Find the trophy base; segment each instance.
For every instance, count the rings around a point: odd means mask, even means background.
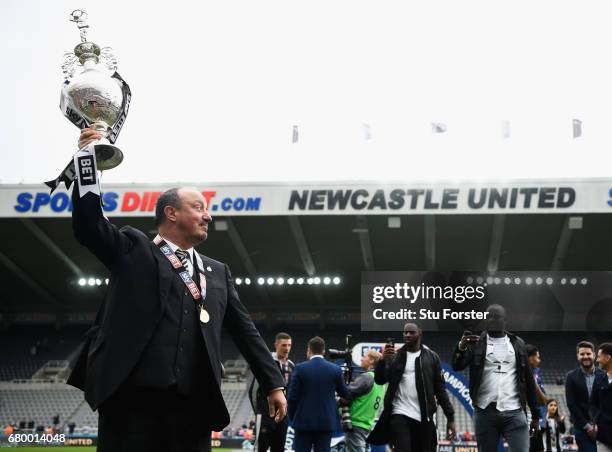
[[[101,171],[108,170],[114,168],[120,164],[123,160],[124,156],[122,151],[117,147],[113,145],[109,144],[97,144],[94,146],[96,157],[96,161],[97,169]]]

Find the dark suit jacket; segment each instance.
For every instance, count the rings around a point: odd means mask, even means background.
[[[565,382],[565,392],[567,405],[570,412],[570,420],[574,427],[582,430],[589,423],[593,423],[592,418],[589,412],[589,396],[584,375],[580,367],[578,367],[567,374]],[[604,372],[596,366],[595,371],[595,376]]]
[[[531,368],[528,364],[524,341],[518,336],[510,332],[506,332],[507,335],[515,352],[516,360],[516,388],[518,392],[522,409],[526,412],[528,406],[533,417],[539,420],[540,414],[537,404],[536,393],[536,385]],[[478,393],[483,375],[487,346],[487,331],[481,333],[479,341],[465,351],[460,351],[457,344],[454,351],[452,359],[452,369],[459,372],[469,366],[469,389],[473,404],[477,405]]]
[[[336,391],[342,398],[349,398],[349,393],[343,378],[342,371],[340,367],[321,358],[314,358],[296,365],[292,374],[288,395],[288,406],[290,422],[294,429],[298,430],[319,431],[340,431],[339,413],[335,398]]]
[[[155,244],[142,232],[129,226],[119,229],[103,217],[99,196],[89,193],[80,199],[75,185],[73,196],[73,228],[76,239],[93,253],[110,271],[110,283],[103,303],[99,309],[95,324],[87,333],[87,337],[68,383],[85,391],[85,398],[92,409],[96,409],[115,392],[130,374],[159,322],[175,273],[167,259]],[[247,311],[240,301],[227,265],[201,255],[205,271],[207,287],[205,305],[211,320],[200,326],[216,383],[202,389],[208,403],[204,408],[214,413],[208,429],[221,430],[229,423],[229,416],[220,391],[221,369],[221,340],[222,326],[227,329],[262,386],[267,391],[285,384],[265,344],[251,320]]]
[[[606,372],[602,370],[595,378],[590,399],[590,409],[594,422],[597,426],[597,440],[609,446],[612,446],[612,385],[608,381],[608,377]]]

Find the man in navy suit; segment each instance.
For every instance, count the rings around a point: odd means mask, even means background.
[[[596,428],[589,409],[589,399],[591,395],[595,379],[599,374],[603,374],[603,371],[595,366],[594,346],[591,342],[585,341],[580,341],[576,347],[577,359],[580,366],[567,374],[565,383],[566,399],[567,405],[570,412],[570,417],[573,427],[573,432],[580,452],[597,452],[596,437]]]
[[[349,398],[349,393],[344,381],[341,368],[326,361],[323,356],[325,351],[325,341],[320,337],[314,337],[308,341],[307,355],[308,361],[299,364],[294,368],[288,394],[289,416],[292,425],[295,430],[295,452],[310,452],[313,446],[315,452],[329,452],[332,432],[341,429],[335,395],[336,391],[342,398]]]

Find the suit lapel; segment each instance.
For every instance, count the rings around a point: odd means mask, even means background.
[[[170,292],[173,277],[175,273],[172,266],[168,260],[154,243],[150,241],[150,244],[154,258],[157,262],[159,285],[159,297],[162,308],[163,307]]]
[[[200,257],[200,262],[198,263],[199,269],[206,279],[206,284],[207,288],[216,287],[218,288],[221,284],[219,279],[223,276],[214,271],[210,261],[207,257],[199,253],[196,254]]]

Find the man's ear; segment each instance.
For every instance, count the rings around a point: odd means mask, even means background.
[[[175,211],[177,210],[173,207],[169,205],[168,205],[164,207],[164,214],[166,218],[167,219],[172,222],[176,221],[176,216]]]

